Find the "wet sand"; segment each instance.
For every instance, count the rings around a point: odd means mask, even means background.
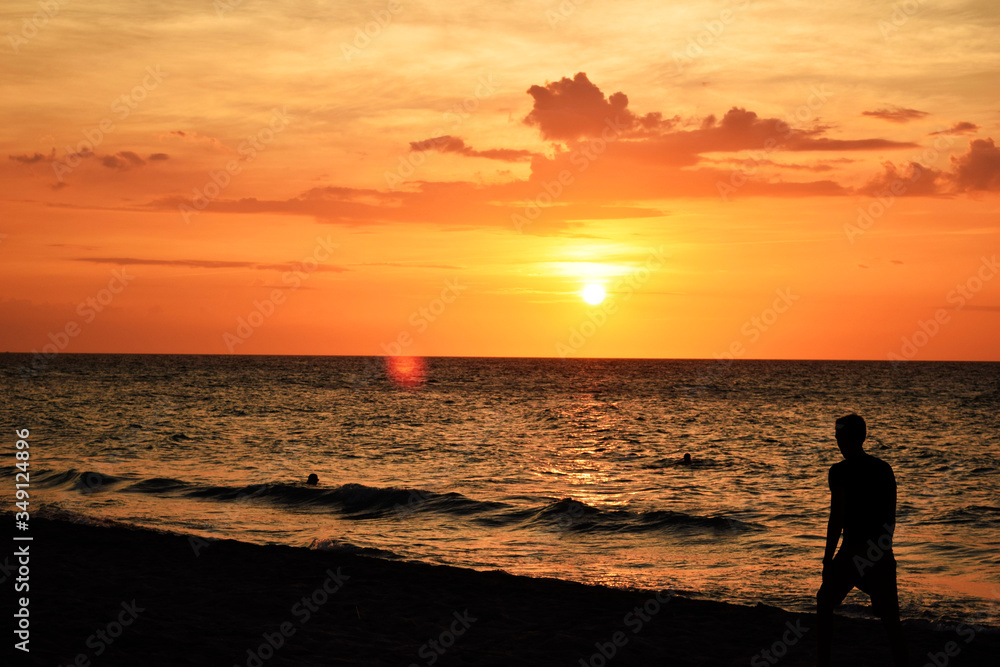
[[[815,662],[813,617],[764,606],[748,607],[685,598],[666,591],[630,591],[442,566],[386,560],[282,546],[260,546],[230,541],[207,542],[186,536],[117,527],[86,526],[57,520],[31,519],[30,574],[31,656],[15,651],[13,664],[62,665],[210,665],[252,667],[280,665],[555,665],[600,667],[604,665],[811,665]],[[914,664],[949,665],[992,665],[1000,651],[1000,635],[968,628],[963,634],[916,620],[905,623]],[[877,621],[836,618],[834,663],[856,667],[889,665],[887,643]],[[4,598],[14,598],[9,577]]]

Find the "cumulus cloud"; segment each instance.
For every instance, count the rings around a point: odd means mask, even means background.
[[[554,82],[548,82],[543,86],[533,85],[527,91],[534,101],[533,108],[523,121],[527,124],[538,127],[543,138],[550,140],[569,141],[600,135],[610,121],[628,130],[655,130],[665,128],[675,123],[676,119],[663,120],[661,113],[650,113],[640,117],[628,109],[628,98],[623,92],[616,92],[608,97],[580,71],[571,79],[566,77]]]
[[[970,141],[968,152],[951,158],[951,169],[945,172],[911,162],[900,169],[890,162],[883,163],[883,171],[857,191],[861,194],[873,196],[890,191],[898,195],[938,196],[974,192],[1000,192],[1000,150],[991,138]]]
[[[471,157],[477,157],[510,162],[530,160],[535,153],[527,150],[513,149],[497,149],[477,150],[467,145],[461,138],[448,135],[415,142],[410,142],[410,151],[437,151],[443,153],[453,153]]]
[[[915,162],[909,162],[902,166],[898,166],[891,162],[884,162],[883,171],[872,178],[863,186],[857,190],[858,194],[874,197],[886,195],[897,196],[933,196],[947,193],[949,180],[948,175],[938,170],[924,166]]]
[[[972,191],[1000,191],[1000,149],[995,144],[992,138],[974,140],[970,142],[968,152],[964,155],[952,158],[953,172],[952,176],[953,182],[957,189],[967,192]]]
[[[792,151],[845,151],[917,147],[913,142],[900,142],[878,138],[854,139],[847,140],[830,138],[822,136],[828,128],[824,126],[816,126],[809,128],[793,128],[786,121],[776,118],[761,118],[754,112],[741,107],[732,107],[718,122],[714,115],[704,118],[697,130],[668,132],[661,137],[677,147],[697,153],[714,152],[734,152],[747,149],[776,148]]]
[[[878,118],[884,120],[895,123],[907,123],[913,120],[918,120],[929,115],[930,113],[914,109],[904,108],[896,106],[892,108],[885,108],[869,111],[863,111],[861,115]]]

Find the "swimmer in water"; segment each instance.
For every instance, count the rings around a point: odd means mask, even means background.
[[[684,465],[688,466],[692,465],[692,459],[690,453],[685,453],[683,458],[682,465]]]
[[[317,485],[319,481],[318,476],[314,473],[308,476],[306,483],[309,485]]]

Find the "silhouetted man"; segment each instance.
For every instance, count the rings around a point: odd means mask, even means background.
[[[866,438],[866,424],[862,417],[852,414],[836,420],[835,434],[838,445],[845,460],[833,465],[829,472],[831,504],[822,574],[822,585],[817,595],[818,629],[818,666],[830,666],[832,612],[855,586],[870,596],[874,611],[880,618],[888,634],[895,666],[901,667],[907,664],[907,652],[900,622],[896,575],[896,563],[892,550],[892,541],[895,524],[896,484],[891,465],[866,453],[862,446]],[[842,531],[844,538],[840,550],[835,553]]]

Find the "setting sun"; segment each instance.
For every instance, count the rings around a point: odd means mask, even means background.
[[[598,284],[587,284],[582,291],[582,296],[585,302],[591,305],[599,305],[604,299],[606,294],[602,285]]]

